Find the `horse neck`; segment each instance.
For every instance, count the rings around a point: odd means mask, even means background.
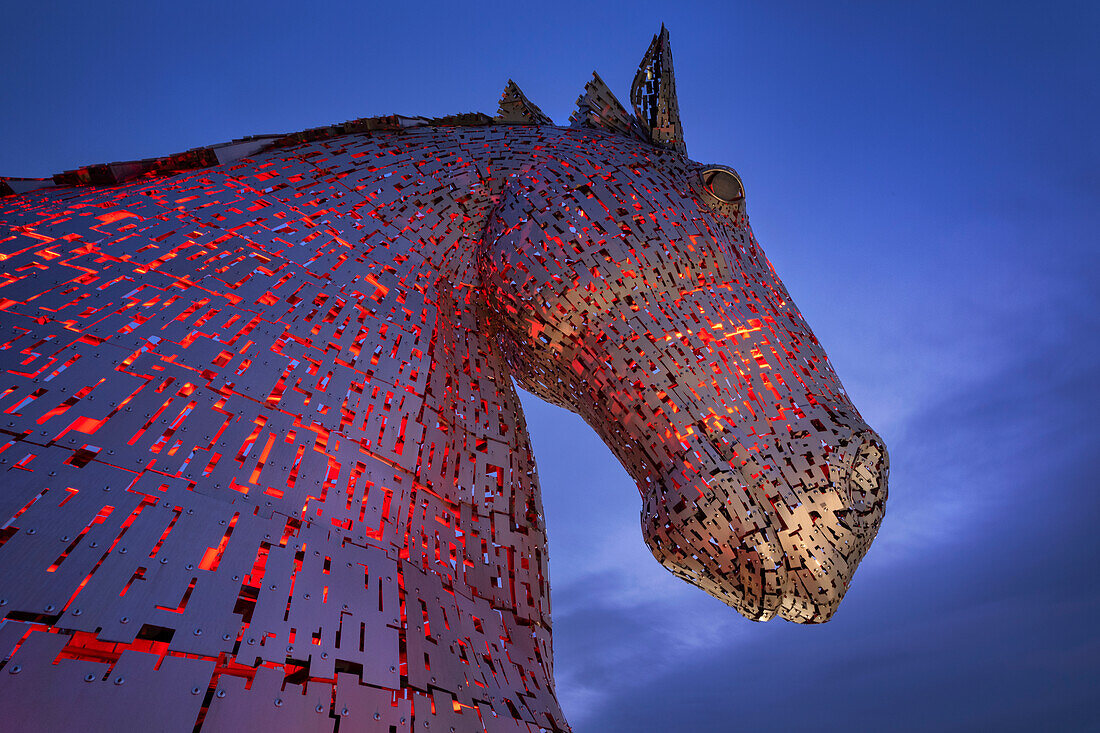
[[[511,679],[496,701],[513,700],[544,718],[544,711],[561,720],[553,692],[547,552],[539,484],[520,402],[484,312],[477,256],[488,217],[496,205],[505,175],[520,157],[500,160],[509,138],[504,131],[487,130],[474,135],[431,136],[439,158],[451,161],[452,172],[443,180],[452,190],[442,200],[423,190],[434,203],[425,214],[420,231],[409,231],[389,246],[396,251],[376,253],[369,269],[384,293],[379,309],[388,319],[391,302],[396,334],[388,331],[382,357],[371,379],[396,393],[388,404],[399,405],[387,424],[402,424],[404,447],[398,456],[384,438],[370,477],[380,485],[392,484],[403,508],[385,532],[402,579],[409,683],[424,690],[454,675],[446,671],[460,648],[495,649],[493,664],[505,666],[497,683]]]
[[[488,164],[513,136],[505,130],[437,130],[385,136],[351,136],[266,154],[249,163],[107,191],[62,191],[28,214],[34,227],[73,228],[71,199],[98,204],[88,215],[101,217],[105,197],[143,230],[96,232],[96,243],[56,239],[65,255],[89,265],[69,308],[86,296],[123,306],[103,282],[170,283],[183,295],[141,302],[145,314],[120,331],[102,332],[111,342],[49,384],[51,406],[96,384],[122,381],[133,394],[78,402],[68,413],[9,415],[9,432],[53,441],[7,486],[0,504],[24,531],[5,534],[0,565],[0,606],[41,617],[43,648],[28,646],[17,664],[50,663],[73,630],[127,646],[146,625],[170,631],[171,649],[213,663],[227,656],[247,666],[300,661],[322,701],[378,697],[389,711],[392,689],[421,709],[450,715],[451,699],[468,708],[565,727],[552,690],[546,551],[537,481],[516,393],[479,314],[475,254],[500,178]],[[70,334],[60,361],[82,348],[70,330],[96,330],[90,315],[66,321],[32,303],[21,307],[48,328]],[[57,572],[49,567],[70,524],[97,532]],[[66,426],[91,421],[99,457],[94,469],[72,461],[73,450],[93,439]],[[135,530],[94,521],[107,501]],[[140,591],[119,594],[117,574],[139,578]],[[170,687],[179,681],[167,673],[151,675],[149,684]],[[30,265],[36,248],[25,248],[8,266]],[[25,395],[33,391],[31,379],[9,373]],[[255,243],[230,237],[227,227],[258,237]],[[195,261],[161,256],[178,251],[197,254]],[[271,229],[258,226],[258,210],[270,217]],[[169,260],[182,267],[149,274]],[[178,444],[160,450],[173,431]]]

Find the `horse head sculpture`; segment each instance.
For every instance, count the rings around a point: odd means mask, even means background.
[[[667,32],[662,28],[642,60],[627,112],[597,75],[587,86],[569,127],[557,127],[510,81],[495,117],[372,118],[281,136],[252,138],[157,159],[91,166],[44,179],[0,179],[0,368],[0,669],[0,706],[20,729],[233,731],[241,728],[505,731],[567,729],[554,690],[545,532],[533,458],[513,383],[583,416],[638,482],[644,539],[663,566],[752,618],[818,623],[832,616],[883,517],[887,475],[886,449],[849,401],[823,351],[751,234],[741,179],[732,167],[691,162],[682,136]]]
[[[888,460],[881,441],[853,407],[820,345],[757,244],[748,223],[742,181],[733,168],[689,161],[681,132],[667,31],[662,28],[646,55],[632,88],[636,117],[627,116],[596,76],[580,103],[580,121],[608,130],[597,166],[555,161],[511,179],[491,224],[484,267],[492,307],[512,372],[527,390],[580,414],[603,438],[639,486],[643,499],[642,528],[653,555],[667,568],[754,619],[765,620],[776,614],[796,622],[821,622],[832,616],[883,518]]]

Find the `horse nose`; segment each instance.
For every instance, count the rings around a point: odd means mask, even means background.
[[[848,500],[851,508],[854,526],[863,533],[876,531],[884,513],[884,506],[887,498],[889,465],[888,454],[882,441],[876,434],[872,433],[865,437],[856,452],[848,479]]]
[[[818,532],[811,532],[812,541],[808,543],[784,534],[784,544],[792,567],[778,614],[785,619],[799,623],[821,623],[828,620],[836,611],[847,590],[857,566],[872,542],[884,517],[888,478],[888,455],[882,440],[868,428],[853,435],[849,441],[841,442],[839,450],[850,456],[846,475],[842,467],[835,485],[839,507],[833,522],[817,523]]]

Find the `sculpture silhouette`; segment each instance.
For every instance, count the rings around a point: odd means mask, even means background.
[[[584,417],[640,486],[644,539],[664,566],[754,619],[826,620],[834,612],[884,513],[886,451],[850,402],[819,345],[752,236],[736,171],[688,160],[677,112],[669,39],[663,28],[647,52],[630,94],[636,114],[627,114],[597,75],[587,86],[569,128],[557,127],[510,82],[496,117],[372,118],[280,137],[253,138],[160,159],[89,167],[44,180],[5,179],[0,240],[0,472],[0,709],[14,730],[402,730],[505,731],[567,728],[554,693],[546,545],[535,465],[513,383]]]

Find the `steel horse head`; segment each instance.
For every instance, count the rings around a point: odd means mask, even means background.
[[[538,482],[513,378],[526,390],[583,416],[639,484],[643,538],[663,566],[751,618],[817,623],[833,615],[882,520],[887,491],[887,451],[847,397],[826,355],[751,234],[741,178],[732,167],[689,160],[679,117],[668,33],[662,28],[644,57],[625,110],[598,76],[587,85],[569,127],[557,127],[509,81],[497,115],[368,118],[288,135],[249,138],[155,159],[90,166],[45,179],[0,179],[0,537],[0,708],[18,730],[376,730],[522,731],[567,729],[554,689],[546,544]]]

